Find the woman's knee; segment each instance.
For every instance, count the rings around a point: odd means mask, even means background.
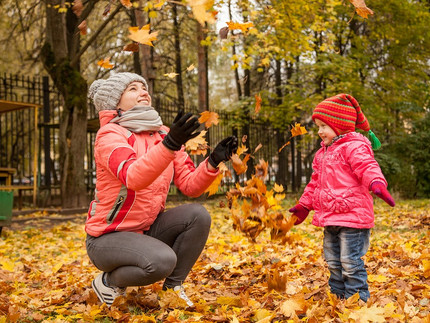
[[[176,266],[177,261],[177,257],[173,249],[169,248],[165,248],[157,251],[156,257],[152,257],[150,264],[145,268],[149,273],[154,274],[163,278],[169,276]]]
[[[192,214],[196,222],[200,225],[205,227],[210,228],[211,222],[211,217],[206,208],[199,204],[190,204],[189,207],[189,213]]]

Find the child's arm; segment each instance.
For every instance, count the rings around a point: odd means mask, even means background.
[[[378,181],[374,181],[371,185],[370,188],[373,193],[377,196],[383,200],[389,205],[392,207],[396,206],[395,205],[395,202],[393,198],[388,191],[386,187],[382,182]]]
[[[373,151],[366,145],[361,144],[357,145],[352,145],[348,147],[349,151],[347,152],[348,160],[352,170],[361,182],[364,185],[370,189],[375,195],[379,197],[391,206],[395,205],[394,199],[392,198],[387,189],[388,184],[377,162],[374,158]]]

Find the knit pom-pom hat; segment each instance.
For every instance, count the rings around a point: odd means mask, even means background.
[[[369,133],[369,138],[372,144],[372,148],[375,150],[380,148],[381,144],[378,139],[371,130],[367,119],[361,109],[356,99],[350,95],[342,93],[326,99],[317,105],[312,115],[312,120],[318,119],[322,121],[332,128],[337,135],[340,135],[355,131],[356,128],[363,130]]]
[[[136,81],[140,82],[144,84],[147,89],[148,87],[146,80],[141,76],[137,74],[133,73],[125,72],[120,72],[122,73],[117,73],[111,76],[107,79],[100,79],[93,82],[90,87],[88,91],[88,96],[93,102],[95,106],[96,111],[105,110],[116,110],[119,102],[123,93],[129,84]]]

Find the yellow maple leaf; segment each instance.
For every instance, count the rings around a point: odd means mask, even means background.
[[[109,69],[113,68],[114,65],[110,63],[110,57],[108,58],[102,59],[97,62],[97,64],[103,68]]]
[[[192,10],[194,16],[199,23],[203,26],[206,22],[210,23],[214,23],[215,21],[214,15],[210,12],[207,11],[212,8],[213,4],[213,0],[187,0],[188,3]]]
[[[303,295],[296,295],[296,296],[288,300],[283,302],[280,307],[280,312],[287,317],[290,317],[294,315],[301,314],[305,313],[307,308],[307,304],[305,299]]]
[[[359,309],[354,311],[349,315],[349,319],[357,320],[361,323],[374,322],[381,323],[386,322],[384,315],[384,308],[378,307],[374,305],[374,306],[367,308],[369,307],[363,307]]]
[[[387,282],[388,278],[386,276],[380,275],[375,275],[369,274],[368,277],[369,282]]]
[[[281,185],[283,184],[279,185],[276,183],[275,182],[273,190],[278,193],[280,193],[284,191],[283,185]]]
[[[195,69],[195,68],[194,64],[190,64],[192,65],[188,66],[186,70],[189,71],[191,71]]]
[[[173,72],[169,73],[164,74],[164,76],[166,76],[172,79],[173,78],[174,78],[178,75],[180,74]]]
[[[191,155],[206,155],[207,151],[209,147],[205,138],[203,137],[205,136],[207,131],[203,130],[198,136],[187,141],[185,145],[185,149],[190,152]]]
[[[245,145],[242,144],[242,145],[238,147],[236,154],[239,156],[249,150],[248,149]]]
[[[211,185],[204,191],[208,193],[208,197],[209,196],[213,195],[217,193],[223,177],[223,175],[224,174],[220,173],[211,184]]]
[[[219,117],[218,113],[209,111],[205,111],[200,113],[200,116],[198,120],[200,123],[204,123],[206,128],[210,128],[213,125],[217,125],[219,122]]]
[[[158,32],[154,32],[150,33],[150,29],[149,31],[150,25],[148,24],[139,29],[138,27],[129,27],[129,30],[130,34],[128,37],[132,40],[139,43],[151,46],[153,46],[152,41],[158,40],[157,39]]]

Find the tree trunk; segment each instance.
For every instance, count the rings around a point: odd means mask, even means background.
[[[67,14],[59,13],[55,7],[58,1],[50,0],[46,2],[47,22],[46,30],[47,38],[42,50],[43,62],[55,85],[63,95],[65,101],[60,122],[60,147],[61,187],[62,207],[66,208],[86,206],[88,202],[85,183],[84,164],[84,159],[86,148],[87,102],[87,84],[79,70],[79,64],[71,67],[70,60],[79,50],[79,33],[76,33],[77,20],[73,14]],[[69,49],[73,49],[74,53],[70,53]]]
[[[154,68],[153,63],[153,52],[152,47],[147,45],[139,44],[140,54],[140,63],[142,76],[144,77],[147,82],[149,88],[148,90],[151,96],[153,95],[155,79],[156,77]],[[142,10],[143,6],[142,5],[143,1],[140,0],[138,9],[135,10],[136,20],[139,28],[149,23],[144,15],[144,11]]]
[[[185,105],[183,89],[182,70],[181,56],[182,56],[181,52],[180,41],[180,27],[178,21],[178,17],[177,6],[174,2],[172,5],[172,9],[174,28],[174,37],[175,59],[175,70],[177,74],[176,78],[177,100],[179,109],[184,109]]]
[[[206,32],[204,28],[201,24],[197,22],[198,61],[198,106],[199,112],[202,112],[208,110],[209,101],[208,94],[208,58],[207,47],[201,45],[201,41],[206,38]]]
[[[276,176],[276,182],[283,185],[285,190],[287,190],[288,184],[287,180],[288,166],[288,154],[287,156],[288,147],[285,147],[278,155],[278,170]],[[281,62],[278,58],[276,61],[275,78],[276,103],[278,107],[282,104],[283,100],[282,85],[282,79],[281,74],[282,66]],[[286,142],[286,140],[283,129],[278,129],[276,133],[277,147],[278,149],[283,146]]]

